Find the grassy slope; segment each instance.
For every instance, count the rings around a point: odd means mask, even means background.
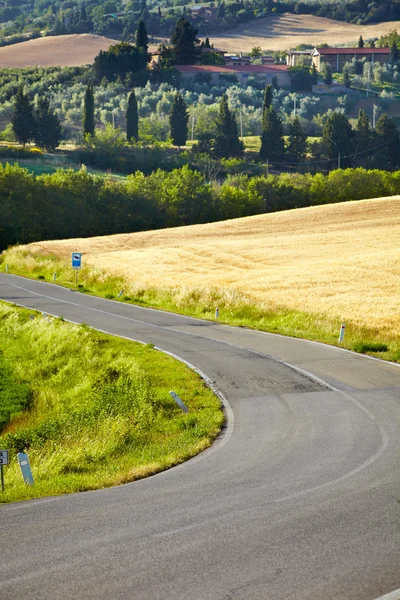
[[[3,410],[3,429],[0,435],[0,447],[9,450],[13,461],[5,469],[6,492],[0,495],[0,502],[5,502],[116,485],[144,477],[179,463],[206,448],[216,436],[222,424],[223,416],[218,400],[197,375],[180,363],[148,346],[98,333],[85,326],[78,326],[0,303],[0,357],[7,368],[8,388],[13,383],[14,392],[23,384],[22,391],[18,398],[0,395],[0,401],[12,408],[7,415]],[[23,484],[15,456],[20,449],[27,449],[35,481],[33,488]],[[175,405],[168,393],[173,388],[190,408],[186,415]],[[23,401],[28,398],[31,407],[24,411]],[[0,381],[0,387],[6,388],[4,377]]]
[[[220,320],[285,334],[336,343],[341,321],[347,322],[346,346],[363,351],[373,344],[386,344],[389,350],[378,355],[400,361],[400,333],[398,301],[400,286],[398,275],[400,264],[400,197],[394,197],[301,209],[205,225],[88,239],[44,242],[14,248],[4,254],[3,263],[7,262],[11,272],[50,279],[55,271],[61,284],[73,286],[73,275],[70,263],[71,251],[83,251],[84,268],[80,274],[81,290],[116,297],[121,289],[125,290],[122,299],[212,319],[217,305],[220,309]]]

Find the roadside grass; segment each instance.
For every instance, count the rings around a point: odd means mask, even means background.
[[[15,396],[19,390],[20,398],[8,413],[4,410],[0,434],[0,448],[10,450],[11,462],[5,468],[5,492],[0,494],[0,503],[100,488],[124,483],[148,476],[183,462],[208,447],[219,433],[224,418],[219,401],[198,375],[179,362],[149,346],[100,333],[84,325],[75,325],[0,302],[0,358],[7,367],[0,381],[0,402],[4,403],[1,391],[13,383]],[[28,453],[35,482],[33,486],[24,485],[15,456],[22,449]],[[171,389],[175,390],[189,408],[187,415],[179,409],[169,395]]]
[[[26,169],[35,176],[46,174],[53,174],[59,169],[79,171],[82,165],[73,162],[67,157],[50,157],[48,158],[39,158],[34,160],[26,159],[4,159],[0,160],[0,163],[4,165],[7,163],[12,164],[17,164]],[[122,181],[126,179],[126,175],[117,174],[87,167],[87,172],[91,174],[106,178],[110,178],[114,180]]]
[[[136,288],[129,280],[119,276],[114,276],[96,267],[83,267],[79,272],[78,285],[75,284],[75,274],[66,260],[62,260],[55,254],[39,255],[31,254],[26,246],[22,249],[15,247],[3,255],[3,271],[5,260],[9,265],[9,272],[31,278],[52,282],[54,273],[57,273],[57,283],[67,288],[121,302],[159,309],[216,322],[335,345],[360,353],[395,362],[400,362],[400,339],[396,331],[390,332],[377,327],[364,326],[349,319],[346,320],[345,342],[339,343],[338,339],[342,321],[339,317],[321,312],[311,312],[296,310],[284,305],[255,303],[253,299],[233,290],[223,290],[216,288],[168,288],[156,287]],[[216,306],[220,316],[216,317]]]

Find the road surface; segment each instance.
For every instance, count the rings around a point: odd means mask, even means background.
[[[226,399],[228,426],[212,448],[181,466],[147,479],[115,488],[0,506],[0,596],[2,600],[114,599],[163,600],[373,600],[400,588],[400,367],[320,344],[231,327],[87,296],[53,285],[0,274],[0,298],[114,334],[153,344],[178,356],[202,370]]]

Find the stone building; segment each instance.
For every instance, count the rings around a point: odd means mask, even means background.
[[[312,52],[312,61],[318,71],[321,71],[324,63],[329,63],[334,72],[341,72],[345,63],[352,61],[354,57],[359,60],[365,59],[370,62],[383,64],[389,62],[391,53],[389,48],[315,48]]]

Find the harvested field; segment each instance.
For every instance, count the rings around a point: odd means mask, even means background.
[[[184,296],[193,292],[201,297],[210,296],[210,290],[219,290],[228,298],[242,296],[258,306],[273,310],[281,307],[353,321],[354,325],[369,326],[393,336],[400,334],[400,196],[307,208],[196,226],[88,239],[42,242],[12,250],[16,257],[29,251],[36,257],[51,253],[69,262],[72,251],[81,250],[85,264],[124,277],[132,291],[151,288],[168,289]]]
[[[387,33],[394,29],[400,30],[400,21],[394,21],[365,26],[361,26],[324,18],[307,15],[296,15],[287,13],[246,23],[220,35],[211,35],[211,40],[215,47],[222,50],[235,52],[240,51],[246,52],[259,45],[264,50],[284,50],[293,48],[300,44],[315,44],[327,43],[333,46],[358,41],[360,34],[365,39],[376,37]]]
[[[79,66],[92,63],[96,55],[102,50],[106,50],[112,45],[119,42],[117,40],[90,34],[76,34],[72,35],[66,35],[40,38],[0,48],[0,67],[5,68],[21,68],[31,66],[41,66],[45,67],[56,66]]]

